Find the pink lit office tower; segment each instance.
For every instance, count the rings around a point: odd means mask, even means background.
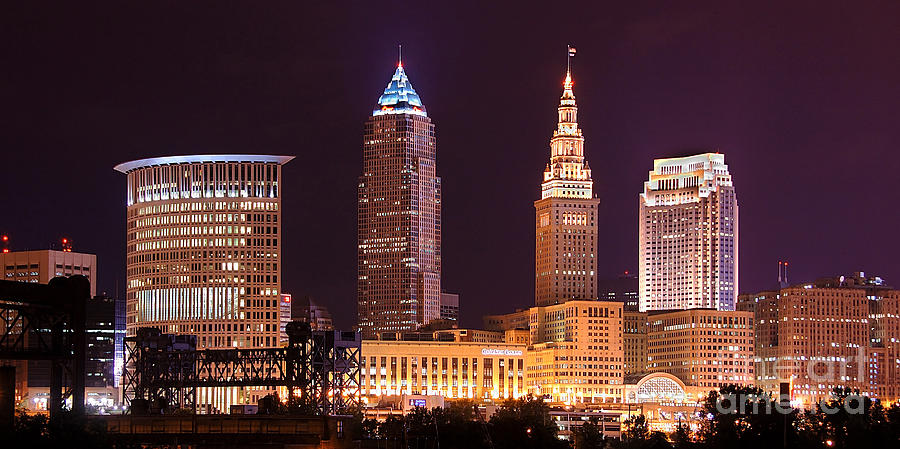
[[[441,275],[441,181],[436,172],[434,126],[400,63],[365,125],[363,171],[358,186],[358,327],[364,338],[374,338],[379,332],[414,330],[440,317]]]
[[[691,156],[656,160],[640,196],[639,229],[639,311],[708,308],[722,310],[734,310],[738,288],[738,204],[731,176],[723,154],[706,153]]]
[[[597,216],[600,200],[594,196],[591,169],[584,156],[584,138],[577,122],[577,107],[573,90],[574,83],[570,71],[567,71],[559,106],[557,127],[550,142],[551,158],[545,169],[541,186],[541,199],[534,202],[536,212],[535,273],[535,302],[537,306],[545,306],[573,300],[597,300]]]
[[[279,303],[281,287],[282,187],[281,165],[294,158],[289,156],[236,155],[199,155],[152,158],[119,164],[115,169],[127,174],[127,301],[126,322],[127,334],[133,336],[140,327],[158,327],[165,333],[196,335],[198,348],[243,348],[274,347],[279,345]]]

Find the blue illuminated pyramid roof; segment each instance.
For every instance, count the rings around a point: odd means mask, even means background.
[[[411,84],[401,64],[398,64],[397,69],[385,89],[383,94],[379,97],[377,108],[373,111],[373,115],[400,114],[411,114],[427,116],[424,105]]]

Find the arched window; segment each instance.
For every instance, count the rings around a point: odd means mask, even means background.
[[[683,402],[685,395],[684,389],[674,380],[668,377],[651,377],[640,384],[637,391],[637,402]]]

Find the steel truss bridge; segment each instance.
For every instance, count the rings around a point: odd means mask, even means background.
[[[79,276],[53,278],[47,285],[0,280],[0,360],[16,361],[21,367],[23,361],[36,360],[46,360],[50,362],[50,395],[48,406],[52,420],[62,409],[67,399],[71,399],[72,410],[77,413],[83,412],[84,398],[86,344],[85,339],[85,323],[86,305],[90,295],[90,284],[87,278]],[[11,385],[0,385],[4,397],[15,398],[13,392],[5,396],[9,388],[15,389],[15,382]]]
[[[125,402],[135,414],[155,412],[164,409],[189,409],[196,412],[198,403],[197,389],[207,387],[285,387],[288,409],[323,415],[346,414],[360,405],[360,336],[354,332],[324,331],[311,331],[308,323],[292,322],[287,325],[288,343],[286,347],[258,349],[220,349],[196,350],[196,336],[163,334],[156,328],[140,328],[136,336],[126,338],[126,368],[123,375]]]

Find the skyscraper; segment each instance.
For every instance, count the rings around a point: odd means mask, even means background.
[[[140,327],[159,327],[164,333],[196,335],[199,348],[246,348],[279,346],[279,297],[281,282],[281,196],[283,184],[280,167],[294,157],[258,155],[194,155],[152,158],[123,163],[114,168],[127,174],[127,256],[126,327],[128,335],[134,335]]]
[[[405,72],[401,61],[365,125],[363,172],[358,185],[358,327],[364,338],[374,338],[379,332],[413,330],[440,316],[441,274],[441,181],[436,172],[434,126]]]
[[[656,160],[640,196],[639,229],[639,276],[640,310],[678,310],[694,308],[711,308],[721,310],[734,310],[738,287],[738,204],[731,176],[722,154],[705,153],[684,157]]]
[[[592,300],[597,298],[597,214],[600,200],[594,197],[591,170],[584,156],[584,138],[577,122],[577,108],[574,93],[571,71],[567,71],[559,106],[557,127],[550,142],[551,158],[545,169],[541,190],[541,199],[534,202],[536,213],[535,275],[535,304],[542,306],[583,299]]]

